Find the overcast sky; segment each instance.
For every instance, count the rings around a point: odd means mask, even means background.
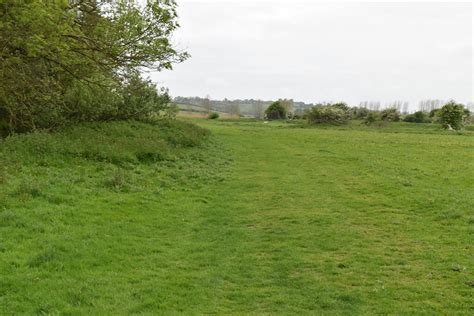
[[[473,46],[472,3],[405,3],[352,3],[335,3],[280,1],[247,2],[243,1],[183,1],[178,1],[181,29],[175,33],[174,40],[179,48],[186,50],[193,56],[172,71],[151,74],[153,80],[168,88],[173,96],[204,96],[208,94],[214,99],[254,98],[266,100],[284,98],[310,102],[343,100],[356,105],[363,100],[375,100],[386,102],[397,100],[406,100],[415,103],[422,99],[455,99],[461,102],[473,101]]]

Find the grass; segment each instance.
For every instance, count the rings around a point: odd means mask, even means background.
[[[223,314],[473,314],[474,280],[473,263],[474,207],[474,138],[470,131],[455,135],[424,124],[392,124],[382,127],[349,126],[308,128],[289,123],[233,121],[194,120],[213,133],[183,122],[154,125],[139,123],[115,123],[86,125],[58,133],[13,136],[0,144],[0,314],[61,313],[102,314],[150,313]]]

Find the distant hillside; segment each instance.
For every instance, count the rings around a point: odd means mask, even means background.
[[[241,99],[231,100],[227,99],[221,100],[213,100],[208,98],[192,97],[184,97],[178,96],[173,99],[180,109],[185,111],[200,112],[205,112],[212,111],[226,113],[233,115],[239,115],[249,117],[262,117],[265,110],[274,100],[267,100]],[[294,111],[301,111],[315,105],[309,104],[302,102],[297,102],[290,99],[291,100],[284,100],[291,103]]]

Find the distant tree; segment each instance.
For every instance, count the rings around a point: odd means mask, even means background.
[[[367,108],[371,111],[379,111],[381,104],[379,101],[362,101],[361,103],[360,101],[359,107],[366,108]]]
[[[290,117],[293,115],[294,111],[294,103],[292,99],[279,99],[278,101],[286,110],[286,117]]]
[[[0,5],[0,115],[0,125],[5,126],[8,133],[57,128],[81,120],[113,119],[113,113],[124,113],[130,109],[129,105],[123,110],[122,90],[133,91],[122,84],[136,86],[139,78],[135,75],[145,69],[159,71],[172,68],[173,64],[185,60],[189,55],[177,50],[171,40],[173,32],[178,28],[176,5],[175,1],[137,1],[64,0],[60,1],[31,0],[27,1],[1,0]],[[139,97],[133,98],[138,112],[144,113],[142,106],[149,109],[148,96],[143,104]],[[80,101],[89,98],[94,104]],[[148,85],[147,79],[140,84]]]
[[[389,109],[384,109],[380,114],[380,118],[385,121],[399,121],[400,119],[400,112],[395,108],[387,108]]]
[[[334,103],[330,105],[330,106],[341,109],[341,110],[345,112],[349,112],[350,108],[347,104],[348,103],[342,102],[336,102],[338,103]]]
[[[404,117],[403,121],[407,122],[416,123],[427,123],[431,121],[428,114],[422,111],[418,111],[412,114],[409,114]]]
[[[307,119],[310,124],[319,124],[323,123],[332,124],[341,124],[345,123],[349,120],[350,116],[349,112],[343,109],[339,104],[338,106],[330,105],[320,106],[316,106],[309,110],[307,114]]]
[[[402,113],[404,114],[408,114],[409,106],[409,102],[404,102],[402,106]]]
[[[362,119],[366,118],[369,114],[370,113],[369,109],[368,109],[364,107],[355,107],[357,108],[353,108],[352,113],[352,117],[355,119]]]
[[[437,109],[441,107],[442,105],[446,103],[446,102],[443,101],[438,99],[429,99],[425,100],[421,100],[419,103],[419,111],[425,112],[429,112],[435,109]]]
[[[272,120],[286,119],[287,117],[287,109],[284,104],[283,105],[281,101],[277,101],[273,103],[266,109],[265,114],[267,119]]]
[[[380,119],[380,117],[378,112],[374,112],[372,111],[371,113],[370,111],[364,121],[364,124],[369,125],[373,124],[374,123]]]
[[[398,112],[402,111],[402,106],[403,108],[404,102],[402,101],[398,100],[387,104],[386,107],[387,108],[395,108]]]
[[[453,101],[446,104],[440,109],[438,113],[441,123],[446,130],[451,128],[457,130],[461,129],[463,125],[464,120],[468,118],[470,114],[469,110],[465,108],[462,104],[458,104]]]
[[[219,118],[219,114],[216,112],[210,112],[207,117],[209,118],[207,119],[214,119],[212,120],[217,119]]]

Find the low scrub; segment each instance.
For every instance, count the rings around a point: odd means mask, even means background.
[[[175,147],[192,147],[200,145],[209,132],[193,124],[174,120],[172,121],[161,121],[146,123],[135,121],[125,122],[91,123],[83,124],[54,133],[40,132],[10,137],[2,141],[2,150],[0,150],[0,159],[7,161],[38,162],[49,163],[56,159],[65,159],[78,158],[121,165],[131,163],[153,162],[171,159]]]
[[[378,112],[369,112],[364,121],[364,125],[365,124],[369,126],[380,120],[380,116]]]
[[[395,108],[390,108],[386,109],[385,108],[382,112],[381,110],[380,116],[381,120],[386,121],[391,121],[395,122],[400,121],[400,116],[401,118],[400,112]]]
[[[217,119],[219,118],[219,114],[216,112],[212,112],[208,114],[207,118],[210,119]]]
[[[430,115],[422,111],[418,111],[412,114],[409,114],[404,117],[403,121],[413,123],[429,123],[432,121],[429,116]]]
[[[348,122],[350,118],[350,114],[349,114],[347,109],[341,106],[335,105],[326,105],[322,106],[316,106],[309,110],[307,114],[307,119],[310,124],[343,124]]]
[[[371,111],[368,109],[364,107],[355,107],[351,109],[351,114],[353,119],[357,119],[359,120],[366,119],[369,114]]]

